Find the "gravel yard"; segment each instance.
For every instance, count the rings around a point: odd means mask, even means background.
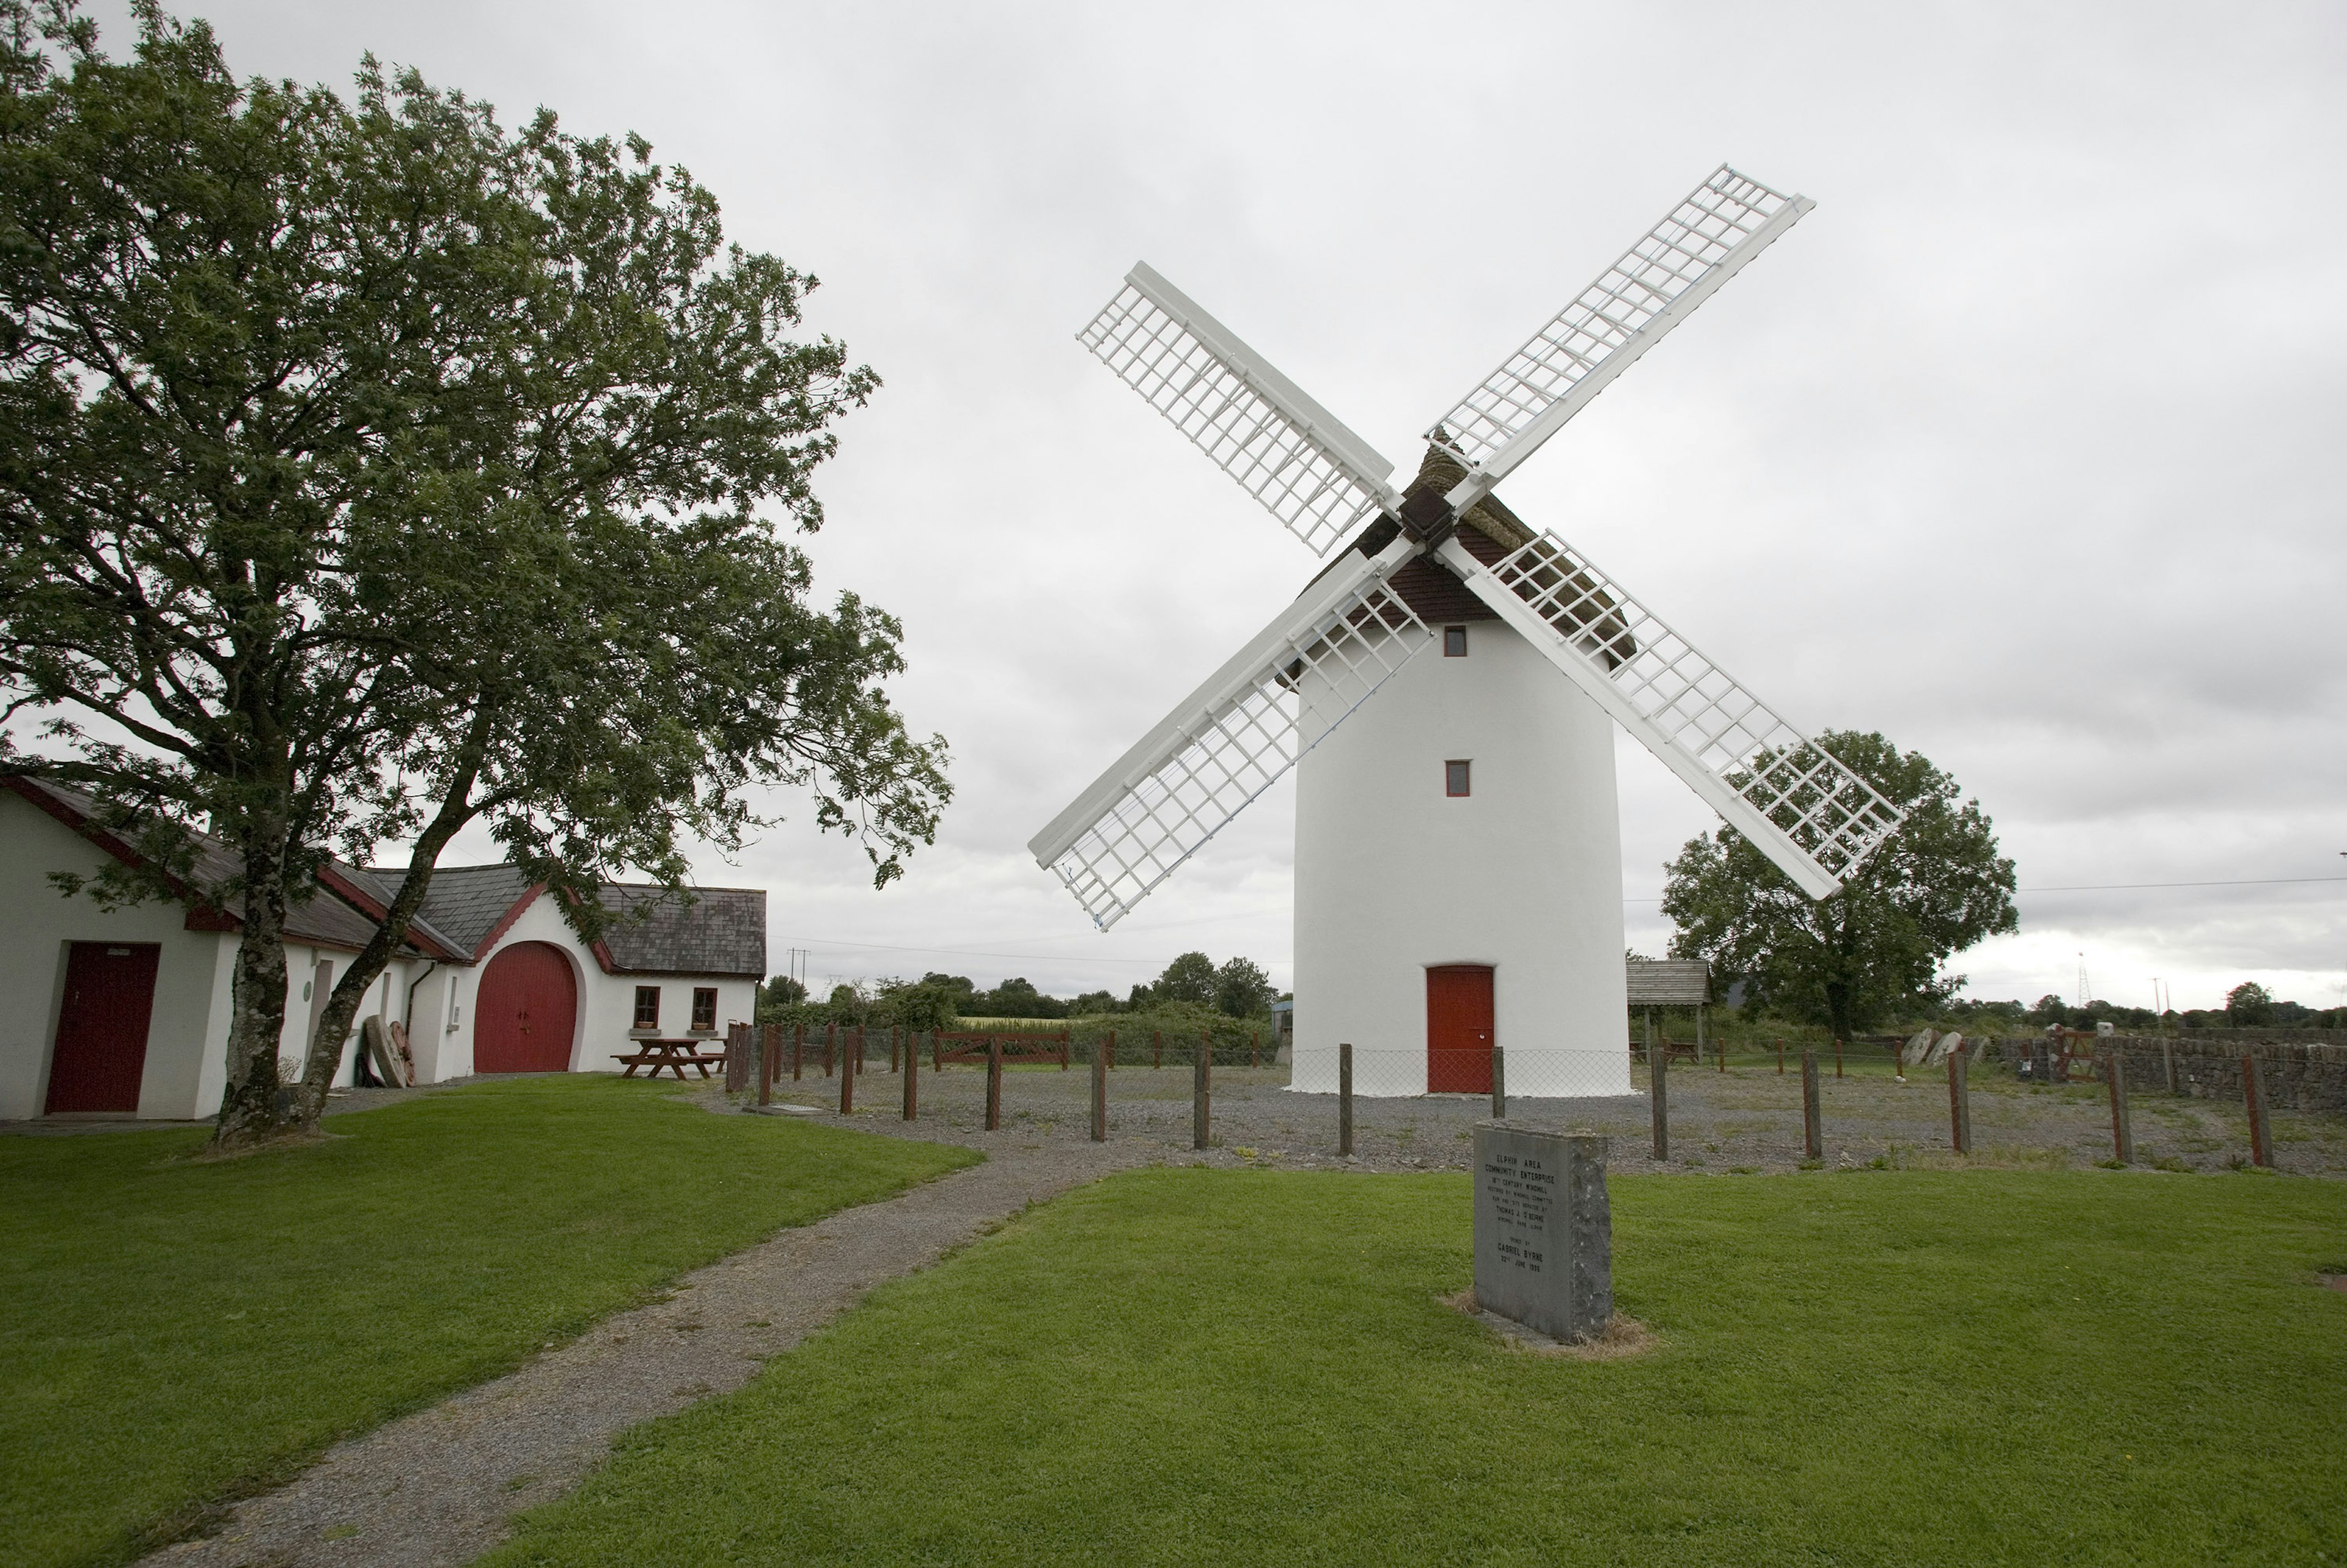
[[[1473,1123],[1491,1113],[1486,1096],[1355,1097],[1355,1157],[1337,1157],[1336,1096],[1290,1092],[1285,1067],[1214,1069],[1210,1148],[1203,1157],[1192,1150],[1192,1069],[1118,1066],[1110,1078],[1110,1138],[1171,1162],[1401,1171],[1467,1167]],[[2106,1091],[2096,1084],[2024,1086],[1993,1067],[1976,1068],[1971,1081],[1974,1156],[1961,1159],[1950,1149],[1948,1089],[1939,1069],[1915,1069],[1902,1084],[1874,1062],[1838,1081],[1825,1063],[1820,1092],[1826,1164],[2058,1168],[2088,1166],[2112,1157]],[[1613,1135],[1614,1170],[1725,1174],[1794,1169],[1803,1161],[1799,1064],[1789,1061],[1782,1077],[1771,1066],[1675,1067],[1670,1079],[1671,1161],[1651,1160],[1649,1105],[1644,1094],[1600,1099],[1511,1099],[1511,1121]],[[858,1081],[854,1126],[981,1147],[1028,1146],[1089,1137],[1089,1067],[1006,1070],[1001,1132],[984,1132],[984,1070],[970,1066],[921,1071],[917,1123],[901,1122],[899,1081],[880,1059]],[[2137,1163],[2176,1169],[2220,1170],[2248,1157],[2247,1121],[2239,1106],[2137,1089],[2130,1097]],[[2347,1176],[2347,1117],[2274,1111],[2276,1162],[2285,1173]],[[775,1087],[775,1101],[836,1114],[838,1082],[815,1071]]]

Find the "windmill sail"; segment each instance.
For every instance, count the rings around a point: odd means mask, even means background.
[[[1111,927],[1339,723],[1432,639],[1429,630],[1387,582],[1392,571],[1418,552],[1407,540],[1398,540],[1377,557],[1350,558],[1291,606],[1135,745],[1029,844],[1039,864],[1057,873],[1102,930]]]
[[[1427,438],[1453,452],[1484,491],[1531,456],[1544,440],[1736,272],[1815,205],[1806,198],[1779,193],[1723,165],[1440,421]],[[1469,505],[1472,496],[1453,496],[1453,507]]]
[[[1281,374],[1240,339],[1144,263],[1137,263],[1116,296],[1078,336],[1081,341],[1320,557],[1399,500],[1388,480],[1395,466]]]
[[[1902,815],[1867,783],[1780,718],[1679,634],[1553,534],[1544,533],[1486,569],[1454,539],[1437,551],[1481,598],[1815,898],[1828,897],[1899,825]]]

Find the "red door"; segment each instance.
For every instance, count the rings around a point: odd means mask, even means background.
[[[1428,1026],[1428,1091],[1487,1093],[1491,1092],[1491,1051],[1493,1041],[1493,968],[1487,966],[1441,966],[1427,969]]]
[[[577,1008],[575,982],[569,964],[559,949],[546,943],[524,942],[507,948],[491,959],[483,975],[476,999],[474,1070],[481,1073],[568,1071],[569,1065]]]
[[[76,943],[70,946],[45,1109],[47,1113],[104,1112],[135,1113],[138,1108],[159,954],[159,944]]]

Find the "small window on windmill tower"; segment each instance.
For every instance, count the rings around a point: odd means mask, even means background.
[[[1463,760],[1452,760],[1445,763],[1446,794],[1450,797],[1465,797],[1470,795],[1470,762]]]
[[[1445,627],[1443,630],[1443,651],[1445,657],[1466,657],[1468,652],[1467,628],[1462,625]]]

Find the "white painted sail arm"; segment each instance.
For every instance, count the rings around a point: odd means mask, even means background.
[[[1479,597],[1814,898],[1827,897],[1898,825],[1902,816],[1875,789],[1789,726],[1677,634],[1553,535],[1543,535],[1488,569],[1452,538],[1436,552]]]
[[[1140,784],[1172,753],[1189,742],[1218,712],[1248,688],[1270,657],[1308,636],[1328,614],[1370,582],[1383,580],[1418,550],[1408,539],[1398,538],[1379,557],[1352,557],[1284,610],[1104,772],[1028,844],[1039,865],[1049,867],[1118,795]]]
[[[1380,512],[1397,507],[1400,497],[1389,481],[1395,465],[1274,368],[1250,346],[1147,265],[1137,262],[1115,297],[1078,335],[1081,342],[1313,550],[1323,557]]]
[[[1815,207],[1807,197],[1779,193],[1724,165],[1428,431],[1428,439],[1452,451],[1471,472],[1450,498],[1455,510],[1472,505],[1737,272]]]
[[[1277,619],[1146,735],[1029,844],[1039,863],[1057,874],[1102,929],[1112,926],[1354,711],[1431,640],[1431,633],[1387,582],[1392,571],[1418,551],[1406,538],[1372,559],[1354,556]]]

